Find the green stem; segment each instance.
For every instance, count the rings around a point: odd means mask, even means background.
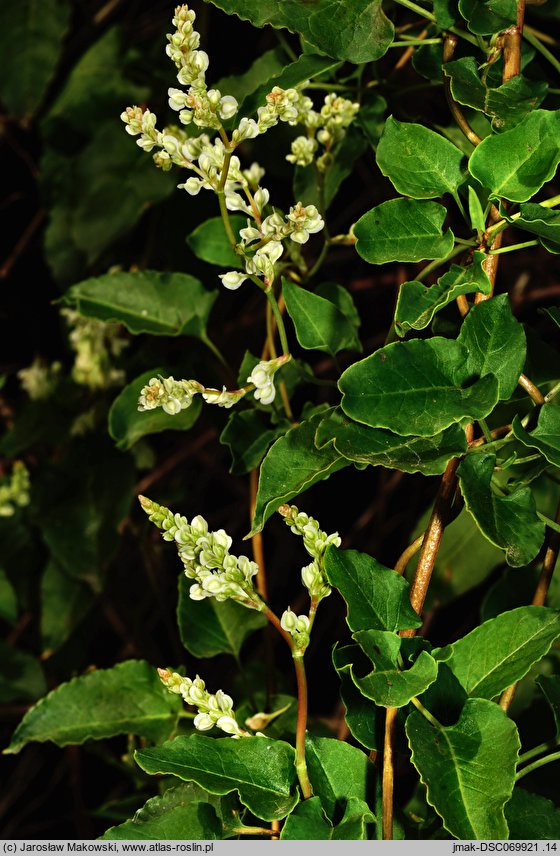
[[[246,836],[273,837],[277,837],[278,833],[274,829],[268,828],[243,826],[232,828],[228,831],[228,837],[230,838],[243,835]]]
[[[277,39],[280,45],[284,51],[291,60],[293,62],[297,61],[298,57],[293,50],[281,30],[275,29],[274,32]]]
[[[443,40],[440,38],[433,38],[431,39],[410,39],[399,41],[395,41],[391,43],[390,48],[408,47],[413,46],[419,45],[423,45],[440,44]]]
[[[436,23],[436,19],[435,15],[424,8],[418,5],[410,0],[397,0],[398,4],[403,6],[415,12],[422,17],[435,23]]]
[[[220,210],[220,212],[227,237],[233,249],[235,250],[237,242],[231,223],[229,213],[227,209],[224,190],[222,190],[217,192]]]
[[[552,387],[552,388],[545,396],[545,403],[547,403],[554,399],[554,398],[560,391],[560,382],[556,384]]]
[[[558,740],[544,742],[522,754],[519,756],[518,765],[524,764],[535,757],[542,754],[542,753],[559,745],[560,739],[556,739]]]
[[[217,346],[206,336],[201,336],[201,339],[204,343],[211,351],[221,364],[226,368],[230,369],[230,365],[226,360]]]
[[[275,318],[284,355],[287,357],[290,353],[287,337],[283,320],[277,301],[273,293],[271,288],[265,290],[265,293],[270,305]]]
[[[313,796],[313,791],[308,775],[305,754],[305,739],[307,720],[308,703],[307,698],[307,683],[303,655],[293,649],[293,659],[297,682],[298,698],[298,709],[296,733],[296,754],[295,765],[299,783],[302,791],[303,798],[307,799]]]
[[[478,422],[482,431],[482,432],[487,444],[492,442],[492,437],[490,431],[486,422],[484,419],[479,419]]]
[[[495,255],[502,254],[519,250],[528,247],[535,246],[539,244],[539,240],[531,240],[526,242],[525,242],[500,248],[496,250],[490,250],[490,255]]]
[[[533,33],[525,29],[523,35],[526,40],[544,57],[549,61],[558,72],[560,72],[560,62],[542,43]]]
[[[415,12],[423,18],[435,23],[437,23],[435,15],[426,9],[413,2],[410,0],[396,0],[397,3]],[[478,42],[476,38],[467,32],[453,26],[449,31],[478,47]]]
[[[431,725],[441,730],[443,727],[439,721],[433,716],[429,710],[427,710],[417,697],[412,697],[411,702],[425,718],[429,721]]]
[[[351,87],[347,85],[343,84],[324,83],[319,81],[314,81],[306,84],[305,89],[314,89],[326,91],[350,91]]]
[[[415,278],[416,281],[422,281],[431,273],[458,255],[465,251],[465,247],[462,245],[458,245],[444,258],[435,260],[426,265]]]
[[[319,255],[316,260],[312,267],[309,269],[305,278],[310,279],[315,275],[322,265],[328,252],[330,242],[327,240],[325,240]]]
[[[539,759],[528,765],[516,774],[516,783],[522,778],[535,770],[543,766],[558,760],[560,760],[560,751],[558,751]]]

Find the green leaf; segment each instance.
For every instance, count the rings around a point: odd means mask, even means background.
[[[118,527],[130,509],[135,475],[133,461],[106,442],[96,445],[90,441],[81,441],[68,448],[66,457],[60,457],[56,465],[44,470],[35,483],[35,502],[34,515],[42,530],[42,536],[51,551],[52,557],[66,574],[88,584],[95,592],[101,589],[103,568],[119,545]]]
[[[375,818],[364,801],[351,796],[346,804],[345,811],[341,821],[335,827],[327,818],[322,808],[320,798],[315,796],[298,805],[286,820],[280,836],[280,840],[367,840],[367,824],[374,822]]]
[[[552,404],[544,404],[540,409],[537,426],[532,432],[528,432],[524,429],[518,416],[515,416],[512,425],[514,435],[524,446],[537,449],[548,461],[560,468],[560,407]]]
[[[168,692],[161,682],[156,669],[143,660],[130,660],[118,664],[110,669],[93,671],[60,685],[27,712],[13,736],[7,752],[16,754],[26,743],[52,741],[57,745],[80,744],[89,739],[102,739],[121,734],[133,734],[157,741],[169,736],[175,730],[182,705],[181,698]]]
[[[314,796],[299,804],[286,820],[280,836],[281,840],[331,840],[333,836],[333,826],[326,816],[319,797]]]
[[[475,149],[469,160],[469,171],[484,186],[490,189],[493,197],[502,197],[513,202],[526,202],[549,180],[554,176],[560,159],[560,111],[535,110],[512,129],[497,135],[487,137]]]
[[[153,271],[138,271],[134,272],[118,272],[88,279],[71,287],[63,298],[65,305],[69,305],[85,316],[97,318],[104,321],[116,321],[124,324],[131,333],[146,333],[171,336],[184,335],[196,336],[204,340],[206,336],[206,326],[211,309],[218,295],[217,289],[209,291],[196,279],[184,273],[160,273]]]
[[[480,611],[481,619],[486,620],[509,610],[526,605],[531,602],[536,589],[539,577],[539,571],[536,566],[523,568],[504,568],[501,574],[491,586],[484,597]],[[547,598],[547,605],[554,608],[560,608],[560,580],[553,576]]]
[[[335,450],[348,459],[359,463],[396,469],[406,472],[421,472],[425,475],[434,475],[443,473],[450,458],[465,452],[467,447],[464,430],[458,425],[453,425],[432,437],[403,437],[381,428],[372,428],[350,421],[339,408],[333,408],[319,425],[315,438],[315,443],[319,448],[332,441]]]
[[[556,737],[560,738],[560,676],[556,675],[540,675],[535,682],[544,695],[551,708],[553,714],[556,727]]]
[[[42,667],[34,656],[26,652],[18,650],[0,639],[0,704],[15,701],[23,701],[28,702],[33,701],[46,692],[46,682]]]
[[[361,345],[355,327],[334,303],[325,298],[306,290],[289,280],[282,278],[282,292],[288,313],[293,321],[298,342],[303,348],[319,350],[333,355],[339,351],[346,349],[360,351]]]
[[[427,800],[442,818],[445,828],[457,838],[471,840],[508,839],[508,829],[504,814],[504,806],[511,796],[514,784],[515,770],[520,743],[515,725],[498,705],[483,699],[468,699],[457,724],[448,727],[436,726],[427,721],[421,713],[413,711],[406,721],[406,731],[412,753],[412,761],[427,789]]]
[[[482,35],[493,34],[514,24],[516,20],[516,0],[459,0],[459,10],[461,14],[468,22],[468,26],[471,32]]]
[[[364,214],[354,226],[354,234],[357,240],[356,249],[359,255],[371,264],[383,264],[391,261],[414,262],[426,259],[436,259],[443,258],[451,252],[454,242],[453,233],[449,230],[443,234],[442,229],[446,214],[446,209],[438,203],[400,198],[396,198],[382,203]]]
[[[71,4],[63,0],[22,0],[22,2],[5,2],[0,5],[0,53],[2,57],[2,74],[0,80],[0,96],[9,113],[19,118],[30,117],[41,103],[54,74],[70,19]]]
[[[117,826],[113,826],[102,835],[98,840],[184,840],[185,838],[193,840],[215,840],[223,838],[223,825],[211,802],[212,798],[194,785],[190,783],[167,789],[162,795],[149,799],[141,809],[135,813],[134,817]]]
[[[262,463],[252,525],[251,535],[262,530],[265,523],[279,506],[297,496],[305,490],[340,469],[348,465],[348,461],[330,447],[317,450],[314,446],[315,432],[323,414],[319,413],[302,422],[290,430],[272,445]]]
[[[380,706],[402,707],[408,704],[412,698],[421,694],[436,680],[439,666],[429,652],[422,650],[409,668],[403,668],[398,664],[401,651],[411,640],[404,640],[393,632],[376,630],[363,630],[353,634],[353,637],[371,661],[374,667],[373,671],[363,677],[358,676],[353,667],[350,673],[355,684],[362,694]]]
[[[470,696],[492,699],[524,676],[534,664],[546,654],[554,641],[560,634],[560,612],[549,608],[536,606],[525,606],[501,614],[485,622],[465,636],[445,648],[434,650],[434,657],[446,663],[453,672]]]
[[[246,269],[240,256],[234,252],[224,231],[224,225],[221,217],[215,217],[201,223],[187,238],[187,243],[195,255],[200,259],[211,264],[230,269]],[[234,234],[238,237],[240,229],[245,228],[247,224],[247,218],[243,216],[230,214],[230,221]]]
[[[485,233],[486,225],[483,208],[479,196],[470,183],[468,189],[469,213],[472,229],[480,233]],[[478,254],[476,251],[475,256]]]
[[[458,60],[444,64],[444,72],[450,79],[453,98],[461,104],[483,112],[491,119],[495,131],[501,131],[511,128],[539,106],[547,93],[548,85],[545,81],[532,81],[520,74],[505,82],[496,89],[489,88],[479,79],[478,66],[475,57],[464,57]]]
[[[472,383],[472,373],[466,367],[468,353],[461,343],[441,337],[393,343],[382,348],[363,360],[353,364],[341,375],[339,387],[343,394],[341,405],[347,416],[372,427],[382,427],[401,435],[432,436],[461,420],[483,418],[491,412],[498,400],[498,383],[495,377],[487,376]]]
[[[41,634],[43,650],[43,658],[49,657],[64,644],[92,607],[95,597],[93,591],[88,585],[64,572],[57,562],[51,559],[46,566],[41,582]]]
[[[505,813],[509,829],[509,840],[547,840],[560,838],[560,810],[550,800],[519,787],[515,787],[512,796],[505,808]]]
[[[322,806],[328,817],[332,820],[338,808],[342,807],[352,798],[367,802],[373,784],[374,768],[364,752],[342,741],[331,738],[317,737],[306,734],[306,757],[309,777],[315,794],[320,798]]]
[[[529,202],[520,205],[519,213],[512,217],[503,212],[503,215],[507,221],[516,227],[539,237],[543,246],[551,252],[560,253],[560,211],[550,209],[538,204]]]
[[[480,377],[492,374],[498,379],[500,399],[507,399],[512,395],[524,366],[526,354],[526,341],[523,326],[513,317],[507,293],[487,301],[483,301],[471,309],[464,320],[457,340],[464,345],[468,353],[466,368],[468,373]]]
[[[196,734],[189,737],[182,736],[157,747],[136,750],[135,757],[140,767],[146,772],[152,774],[170,774],[186,781],[193,781],[211,793],[223,795],[238,790],[240,801],[256,816],[268,821],[281,819],[291,812],[298,801],[298,794],[294,791],[295,769],[293,748],[287,743],[262,737],[245,737],[239,741],[228,738],[213,738]]]
[[[457,3],[456,0],[434,0],[434,12],[437,23],[441,29],[449,29],[457,23],[458,15]]]
[[[357,332],[361,325],[361,319],[351,294],[348,289],[334,282],[328,281],[319,284],[315,289],[315,293],[334,304],[346,318]]]
[[[41,130],[49,143],[53,143],[71,129],[88,138],[93,137],[100,122],[107,121],[107,117],[117,114],[124,104],[141,103],[149,97],[149,90],[124,77],[124,63],[125,49],[122,34],[118,27],[111,27],[81,55],[68,76],[62,89],[41,124]],[[118,129],[119,122],[112,121],[112,125]]]
[[[229,417],[225,427],[220,436],[220,442],[229,447],[232,458],[232,465],[229,471],[235,475],[245,474],[258,467],[272,442],[284,434],[291,424],[284,419],[276,425],[270,425],[269,421],[264,414],[257,410],[234,411]]]
[[[491,291],[491,285],[482,265],[486,257],[484,253],[475,251],[472,263],[464,267],[452,263],[450,270],[438,279],[436,284],[426,287],[421,282],[413,281],[403,283],[400,288],[395,313],[395,325],[397,333],[404,337],[408,331],[424,329],[431,323],[435,314],[462,294],[478,292],[488,295]]]
[[[348,609],[347,622],[352,631],[373,629],[395,631],[420,627],[422,622],[409,603],[409,583],[393,570],[385,567],[370,555],[354,550],[342,550],[331,545],[327,549],[324,559],[324,568],[329,582],[339,590],[347,604]]]
[[[213,597],[200,601],[193,601],[189,596],[190,582],[182,573],[179,579],[179,597],[177,611],[177,620],[182,643],[191,654],[198,658],[206,658],[225,653],[230,654],[238,659],[244,641],[253,632],[266,626],[266,619],[259,613],[232,601],[217,602]]]
[[[356,63],[363,63],[378,59],[383,56],[392,40],[395,29],[383,12],[380,0],[322,0],[311,5],[303,0],[285,0],[280,4],[273,0],[212,0],[213,4],[230,14],[234,14],[260,28],[268,23],[277,28],[286,28],[303,36],[307,42],[330,56]]]
[[[358,645],[348,645],[341,648],[335,646],[333,650],[333,663],[341,683],[341,698],[346,708],[345,719],[351,734],[359,742],[368,749],[380,750],[383,746],[384,736],[384,724],[379,714],[380,710],[371,700],[366,698],[357,688],[352,678],[352,666],[363,654]]]
[[[481,532],[490,542],[506,551],[506,561],[513,567],[521,567],[532,561],[539,551],[544,539],[545,529],[544,525],[537,515],[535,502],[530,488],[520,488],[503,497],[495,495],[490,487],[496,459],[493,453],[483,452],[468,454],[457,470],[461,488],[467,509],[475,520]]]
[[[371,91],[365,93],[355,122],[359,126],[370,145],[376,149],[384,127],[385,117],[387,109],[387,102],[383,97]]]
[[[156,170],[144,151],[138,148],[114,121],[99,121],[89,136],[87,145],[71,158],[65,150],[47,149],[41,163],[43,191],[49,202],[50,214],[45,238],[48,262],[58,280],[65,285],[82,278],[87,267],[95,264],[115,241],[128,233],[152,204],[162,201],[174,191],[173,174]],[[63,129],[58,133],[73,135],[75,131]],[[80,134],[87,133],[85,125],[80,130]],[[89,94],[84,99],[89,103]]]
[[[321,74],[337,68],[340,64],[329,57],[310,54],[303,54],[294,62],[289,64],[262,82],[263,78],[260,79],[258,87],[244,99],[240,106],[240,115],[249,116],[256,113],[258,108],[266,104],[266,97],[275,86],[285,89],[299,86],[305,82]]]
[[[268,80],[282,72],[285,67],[286,54],[283,48],[279,45],[255,59],[245,72],[220,78],[215,85],[220,92],[235,97],[239,104],[243,106],[245,99],[261,87],[263,80]],[[240,115],[246,115],[245,109]]]
[[[161,408],[143,412],[138,411],[138,400],[141,390],[153,377],[162,376],[167,377],[169,373],[162,369],[155,369],[144,373],[136,378],[121,391],[114,401],[109,412],[108,422],[109,434],[116,442],[118,449],[128,449],[142,437],[167,430],[188,430],[194,425],[200,413],[202,407],[200,398],[196,397],[188,408],[173,416],[168,414]]]
[[[14,624],[18,616],[18,604],[16,594],[10,581],[4,569],[0,566],[0,618],[4,621],[10,624]]]
[[[463,183],[464,175],[461,165],[464,155],[454,144],[437,133],[419,124],[398,122],[391,115],[387,120],[377,150],[376,159],[381,172],[388,178],[399,193],[417,199],[430,199],[439,197],[446,193],[456,194],[459,186]]]

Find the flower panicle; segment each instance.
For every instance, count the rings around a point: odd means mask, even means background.
[[[253,579],[258,572],[257,564],[244,555],[236,556],[229,553],[233,539],[222,529],[211,532],[205,519],[201,515],[196,516],[189,522],[187,518],[143,496],[139,496],[139,502],[149,518],[162,532],[163,539],[174,542],[183,565],[185,576],[193,582],[189,591],[190,598],[194,600],[202,600],[209,597],[215,597],[217,601],[233,600],[247,607],[260,611],[266,606],[255,589]]]
[[[274,374],[290,359],[290,355],[283,355],[272,360],[260,361],[247,378],[247,386],[234,390],[207,388],[195,380],[176,380],[171,376],[167,378],[153,376],[140,391],[138,402],[138,410],[143,413],[160,407],[169,415],[174,416],[191,406],[195,395],[200,394],[206,403],[229,409],[244,397],[248,392],[253,391],[255,399],[263,404],[271,404],[275,397]]]
[[[17,460],[13,463],[11,475],[0,483],[0,517],[10,517],[14,515],[17,509],[27,506],[30,501],[30,477],[29,472],[24,462],[20,460]]]
[[[169,692],[181,695],[185,702],[199,710],[193,722],[195,728],[200,731],[209,731],[215,726],[236,739],[252,735],[242,729],[237,722],[233,707],[233,699],[220,689],[214,694],[209,693],[206,689],[204,681],[197,675],[194,680],[167,669],[157,668],[160,679]]]
[[[302,569],[302,583],[308,590],[311,597],[317,603],[332,592],[325,575],[323,568],[323,557],[327,547],[331,544],[338,547],[342,543],[338,532],[328,534],[321,529],[318,521],[298,509],[296,506],[285,504],[279,507],[278,511],[293,533],[303,538],[304,547],[313,560],[310,564]]]

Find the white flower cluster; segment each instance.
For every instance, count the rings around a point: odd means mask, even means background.
[[[322,155],[317,158],[317,166],[321,172],[332,162],[332,148],[342,140],[345,135],[347,127],[354,121],[359,109],[359,104],[330,92],[326,97],[319,113],[311,109],[301,113],[300,121],[307,127],[308,136],[299,136],[292,142],[291,153],[286,156],[287,161],[302,166],[308,166],[313,162],[320,143],[325,149]]]
[[[325,550],[330,543],[338,547],[342,542],[337,532],[329,535],[320,529],[319,524],[315,519],[298,510],[296,506],[283,505],[277,510],[284,518],[286,523],[294,533],[303,537],[304,547],[313,559],[312,563],[302,569],[302,583],[307,588],[312,599],[318,602],[332,592],[325,577],[322,567],[322,561]]]
[[[187,577],[195,581],[190,589],[190,597],[194,600],[201,600],[210,597],[215,597],[217,601],[234,600],[250,608],[261,610],[265,605],[254,588],[253,577],[258,573],[258,566],[244,555],[237,557],[228,553],[233,539],[223,530],[209,533],[207,522],[200,516],[194,517],[190,523],[184,516],[172,512],[167,508],[140,495],[139,500],[150,520],[161,529],[164,540],[174,541],[184,566],[184,572]]]
[[[263,276],[267,287],[271,285],[275,276],[275,265],[283,253],[282,241],[288,237],[297,244],[306,243],[311,235],[320,231],[324,226],[324,222],[317,209],[314,205],[305,206],[298,201],[285,218],[277,211],[266,217],[256,228],[248,219],[247,227],[240,230],[241,241],[238,245],[241,254],[245,259],[246,274],[236,271],[230,271],[219,276],[223,285],[230,290],[236,290],[251,275]]]
[[[201,394],[206,403],[229,409],[253,389],[255,398],[263,404],[270,404],[275,398],[274,376],[280,367],[288,361],[290,357],[284,355],[272,360],[259,362],[247,379],[249,385],[237,390],[227,390],[225,385],[222,390],[205,387],[196,380],[176,380],[171,376],[167,378],[154,377],[141,389],[138,401],[138,411],[145,412],[160,407],[169,415],[176,415],[191,405],[195,394]]]
[[[75,359],[72,371],[72,377],[75,382],[93,389],[102,389],[122,384],[125,378],[124,372],[114,367],[112,362],[130,342],[122,336],[122,329],[119,325],[81,316],[77,311],[67,308],[61,310],[61,314],[65,317],[70,327],[69,342],[75,353]]]
[[[29,473],[25,464],[21,461],[14,461],[11,475],[0,483],[0,517],[9,517],[14,515],[17,507],[23,507],[29,504],[30,498],[30,480]]]
[[[190,139],[180,127],[170,126],[158,131],[156,115],[137,106],[128,107],[121,115],[128,133],[139,137],[137,144],[148,152],[157,149],[153,157],[158,167],[168,171],[175,164],[194,173],[178,186],[194,196],[204,189],[223,194],[227,210],[244,212],[251,218],[246,229],[241,230],[238,251],[245,261],[245,273],[230,271],[220,276],[225,287],[234,291],[250,276],[263,277],[265,288],[272,286],[275,275],[275,266],[283,252],[282,240],[288,238],[301,245],[325,225],[315,206],[295,203],[286,218],[277,211],[264,218],[264,211],[269,202],[269,191],[258,183],[265,172],[256,163],[248,170],[242,170],[239,158],[231,153],[240,143],[264,133],[281,121],[293,125],[302,123],[309,128],[309,138],[299,138],[289,158],[298,163],[310,163],[318,146],[314,133],[326,146],[326,140],[318,136],[327,134],[327,128],[342,129],[354,105],[340,98],[330,101],[327,115],[327,99],[320,113],[314,112],[312,101],[297,88],[282,89],[276,85],[267,96],[265,104],[258,108],[256,119],[242,117],[228,139],[221,121],[234,117],[238,108],[235,98],[221,95],[218,89],[207,90],[205,76],[209,62],[207,54],[199,49],[200,35],[194,29],[195,14],[186,4],[176,8],[173,20],[176,31],[168,36],[167,52],[177,67],[179,83],[190,86],[187,92],[175,88],[169,89],[169,102],[183,124],[194,123],[200,127],[217,129],[221,135],[212,141],[206,133]],[[329,138],[335,139],[335,131],[331,129]]]
[[[57,360],[50,365],[46,364],[41,358],[36,357],[30,366],[20,370],[17,374],[22,387],[27,393],[32,400],[40,400],[48,398],[54,391],[60,379],[62,368],[62,364]]]
[[[298,651],[303,652],[309,644],[310,620],[308,616],[304,615],[297,616],[289,607],[283,614],[281,618],[281,627],[292,636],[294,644]]]
[[[238,109],[237,100],[231,96],[222,96],[218,89],[208,89],[205,79],[205,74],[209,64],[208,54],[198,49],[201,35],[192,28],[196,14],[185,5],[176,7],[173,21],[176,31],[168,36],[167,53],[179,70],[177,76],[179,83],[190,88],[186,92],[173,88],[169,89],[169,103],[172,109],[179,111],[179,119],[185,126],[193,122],[200,127],[221,128],[221,120],[226,120],[234,116]]]
[[[247,379],[248,383],[255,385],[254,396],[261,404],[266,405],[270,404],[275,399],[276,391],[274,384],[274,375],[278,370],[290,357],[282,356],[268,361],[260,361],[251,372]]]
[[[215,726],[235,738],[250,736],[237,723],[233,709],[233,700],[220,689],[215,694],[211,694],[206,690],[204,681],[197,675],[194,680],[185,677],[176,672],[172,672],[166,669],[158,669],[158,673],[162,682],[171,693],[181,695],[186,703],[197,708],[198,712],[193,721],[194,727],[200,731],[209,731]]]
[[[171,376],[167,378],[151,378],[148,383],[141,390],[138,402],[138,410],[142,412],[152,410],[161,406],[165,413],[169,415],[175,415],[192,404],[194,395],[203,391],[204,387],[194,380],[176,380]]]

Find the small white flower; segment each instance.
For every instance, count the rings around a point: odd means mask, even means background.
[[[254,139],[260,132],[259,127],[255,121],[256,120],[244,117],[240,120],[238,128],[233,131],[232,136],[232,144],[237,145],[247,139]]]
[[[178,185],[178,188],[186,190],[188,194],[194,196],[198,194],[203,185],[203,181],[200,179],[193,176],[188,178],[186,182]]]
[[[303,206],[299,201],[296,205],[291,207],[287,219],[290,223],[293,230],[290,235],[291,239],[296,242],[302,244],[307,242],[309,235],[320,231],[324,226],[324,222],[317,209],[314,205]]]
[[[168,93],[169,98],[168,101],[170,107],[174,110],[179,111],[185,108],[187,95],[184,91],[174,88],[169,88]]]
[[[243,732],[234,718],[230,716],[224,715],[219,718],[216,722],[217,727],[226,733],[231,735],[240,737],[243,736]]]
[[[303,136],[299,136],[291,143],[291,154],[286,155],[286,160],[294,164],[302,166],[309,166],[313,161],[314,155],[317,149],[318,145],[315,139]]]
[[[221,118],[225,120],[232,118],[236,113],[238,109],[238,101],[232,96],[223,96],[219,102],[218,112]]]
[[[169,415],[175,415],[180,412],[182,408],[181,401],[177,398],[169,397],[162,405],[162,410]]]
[[[270,196],[269,191],[265,188],[259,187],[254,194],[254,198],[255,204],[260,213],[263,211],[264,207],[268,204]]]
[[[214,722],[210,715],[206,713],[198,713],[194,719],[193,724],[196,729],[200,731],[206,731],[211,730],[214,726]]]
[[[230,271],[225,274],[219,275],[219,277],[222,281],[222,283],[227,289],[231,290],[235,290],[239,288],[244,281],[249,277],[236,271]]]
[[[248,169],[243,170],[243,175],[252,190],[256,190],[265,174],[265,170],[257,162],[253,162]],[[241,122],[250,121],[242,119]]]

